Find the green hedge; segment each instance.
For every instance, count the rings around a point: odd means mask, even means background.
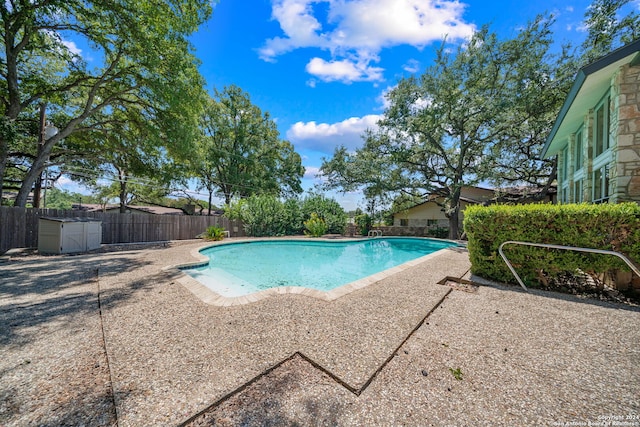
[[[473,274],[503,282],[515,283],[515,279],[498,253],[499,244],[509,240],[619,251],[636,262],[640,262],[640,206],[634,203],[593,205],[587,204],[552,205],[548,204],[475,206],[468,207],[465,211],[464,228],[468,238],[468,246]],[[554,277],[563,272],[574,272],[578,268],[591,274],[623,269],[628,270],[624,263],[615,256],[586,254],[577,252],[508,245],[504,248],[505,254],[525,283],[536,287],[541,276]]]
[[[302,234],[305,229],[305,222],[315,215],[323,221],[326,226],[326,233],[343,234],[346,226],[347,215],[337,201],[327,198],[322,195],[312,194],[301,201],[297,199],[289,199],[283,202],[280,198],[273,195],[254,195],[234,202],[225,209],[225,216],[230,219],[236,219],[242,221],[247,235],[256,237],[293,235]]]

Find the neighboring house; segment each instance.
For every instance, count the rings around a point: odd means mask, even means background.
[[[155,206],[126,206],[126,213],[139,214],[171,215],[184,215],[184,213],[181,209]],[[74,204],[71,209],[92,212],[119,213],[121,207],[118,205],[85,204],[80,205],[78,204]]]
[[[640,39],[612,52],[608,55],[584,67],[580,70],[542,151],[542,158],[558,155],[558,199],[560,203],[603,202],[616,203],[626,201],[640,202]]]
[[[407,209],[394,214],[394,226],[423,227],[449,227],[449,221],[444,212],[444,208],[440,205],[443,199],[440,197],[430,197],[429,200]],[[482,204],[486,203],[494,197],[495,193],[493,189],[487,189],[478,187],[466,186],[461,188],[461,204],[460,225],[462,225],[464,210],[469,204]]]

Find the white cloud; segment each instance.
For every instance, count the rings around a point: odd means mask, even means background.
[[[76,183],[69,178],[63,175],[61,176],[60,176],[56,182],[58,184],[63,186],[66,185],[74,184]]]
[[[70,192],[79,193],[85,195],[92,194],[92,190],[82,184],[72,180],[66,176],[62,174],[57,180],[54,185],[59,188]]]
[[[341,77],[322,80],[347,82],[360,80],[375,81],[382,80],[382,68],[370,67],[370,63],[379,61],[378,54],[382,49],[405,44],[421,48],[446,36],[449,41],[468,39],[475,30],[475,26],[466,22],[462,18],[466,5],[456,0],[272,0],[272,19],[279,22],[283,35],[266,40],[259,52],[260,57],[266,61],[273,61],[277,56],[299,48],[312,47],[327,50],[332,55],[330,60],[315,58],[306,66],[309,73],[321,66],[325,73],[328,67],[339,68],[328,74]],[[324,15],[318,12],[321,7],[327,10],[325,23],[320,21]]]
[[[352,150],[362,145],[362,136],[366,129],[377,129],[377,122],[383,117],[380,115],[367,115],[363,117],[354,117],[332,124],[311,122],[296,122],[286,133],[287,138],[295,145],[297,149],[304,148],[328,154],[332,154],[335,148],[342,145]]]
[[[313,15],[312,1],[304,0],[274,0],[272,8],[272,19],[278,21],[282,30],[286,37],[277,37],[267,40],[264,47],[259,50],[260,58],[267,61],[272,61],[276,56],[301,47],[325,47],[326,40],[316,32],[321,30],[321,24]]]
[[[387,110],[390,106],[391,104],[388,98],[388,94],[398,85],[393,85],[395,86],[387,86],[387,88],[383,90],[376,100],[378,101],[382,110]]]
[[[61,46],[56,48],[58,52],[63,53],[63,49],[70,53],[77,58],[81,57],[82,50],[78,47],[74,41],[67,40],[63,39],[61,35],[58,32],[50,30],[42,30],[42,32],[50,37],[56,41]]]
[[[347,59],[336,61],[326,61],[320,58],[315,57],[306,65],[306,71],[311,74],[326,82],[337,81],[348,83],[356,81],[375,81],[383,79],[382,73],[384,69],[377,67],[372,67],[363,61],[357,63]]]
[[[82,54],[82,49],[78,48],[75,42],[62,39],[61,42],[72,54],[79,56]]]
[[[408,72],[411,73],[415,73],[419,71],[420,69],[420,64],[417,60],[413,59],[410,59],[407,63],[403,65],[403,69]]]
[[[305,166],[305,172],[303,178],[315,180],[319,180],[318,176],[320,173],[320,169],[319,167],[311,166]]]
[[[332,42],[339,46],[362,48],[367,48],[375,51],[382,47],[406,44],[422,47],[446,36],[451,39],[466,39],[474,32],[474,26],[466,23],[462,20],[465,5],[458,1],[436,0],[361,0],[359,1],[349,1],[331,2],[330,19],[339,23],[339,28],[330,34]]]

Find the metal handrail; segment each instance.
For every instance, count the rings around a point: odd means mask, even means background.
[[[615,251],[566,246],[550,244],[542,244],[517,241],[505,241],[499,246],[498,251],[512,273],[522,288],[526,291],[528,291],[522,280],[504,254],[503,247],[508,244],[512,244],[545,248],[552,249],[571,250],[581,252],[610,255],[614,255],[621,259],[630,267],[632,271],[640,277],[640,271],[627,257],[620,253]]]

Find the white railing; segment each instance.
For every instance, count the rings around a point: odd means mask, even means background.
[[[520,245],[545,248],[551,249],[570,250],[581,252],[609,255],[613,255],[621,259],[630,267],[632,271],[640,277],[640,271],[637,266],[634,265],[632,261],[622,254],[618,252],[606,250],[565,246],[550,244],[543,244],[515,241],[505,241],[499,246],[498,251],[512,273],[522,288],[526,291],[528,291],[522,280],[504,254],[503,247],[508,244]]]

